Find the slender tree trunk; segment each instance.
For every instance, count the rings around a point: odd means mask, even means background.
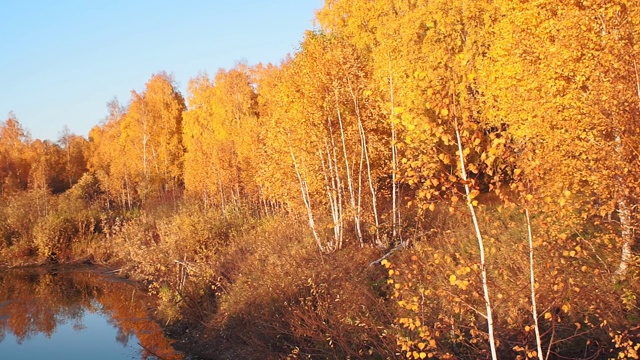
[[[337,115],[339,123],[345,167],[347,178],[347,182],[350,198],[350,203],[353,214],[355,230],[356,230],[356,236],[361,246],[364,246],[360,223],[360,209],[356,207],[355,197],[353,187],[353,183],[352,176],[349,164],[347,151],[346,148],[346,143],[341,112],[339,108],[338,96],[337,89],[335,92],[335,96]]]
[[[343,225],[342,190],[342,185],[339,170],[339,163],[338,165],[336,146],[332,128],[330,119],[328,117],[328,125],[330,133],[331,145],[331,152],[333,159],[333,164],[329,158],[329,165],[331,172],[333,175],[334,187],[337,193],[337,202],[340,226],[339,227],[340,232],[339,236],[339,240],[337,246],[337,250],[342,248],[344,230],[343,229],[344,225]],[[329,152],[329,149],[326,150]]]
[[[379,221],[377,209],[376,196],[376,192],[373,183],[371,172],[370,160],[369,158],[367,141],[357,98],[349,80],[349,87],[354,103],[355,110],[358,121],[358,126],[361,142],[361,148],[365,158],[367,168],[368,182],[372,198],[372,208],[374,217],[375,229],[375,241],[378,246],[382,245],[379,234]],[[362,167],[362,161],[361,163],[361,169]]]
[[[392,236],[393,240],[400,236],[399,221],[399,210],[397,198],[398,189],[397,188],[397,151],[396,140],[395,117],[394,94],[393,76],[390,57],[389,58],[389,76],[390,96],[391,110],[390,114],[391,126],[391,141],[392,163]]]
[[[307,211],[308,218],[308,222],[313,234],[315,240],[317,245],[321,252],[326,251],[322,244],[316,230],[311,205],[309,192],[307,183],[303,180],[295,157],[292,149],[290,146],[290,154],[292,158],[294,166],[295,171],[299,181],[300,185],[303,202]]]
[[[631,223],[631,210],[629,206],[627,197],[623,194],[617,203],[617,210],[620,226],[620,232],[622,243],[620,262],[615,274],[616,276],[623,277],[626,275],[628,268],[628,264],[631,259],[633,238],[633,231]],[[620,135],[616,134],[615,143],[616,141],[616,149],[621,158],[623,155],[623,147]],[[621,175],[618,175],[617,181],[621,190],[622,190],[625,185]]]
[[[632,220],[631,207],[627,195],[623,194],[621,199],[618,202],[618,212],[621,230],[621,236],[623,243],[621,251],[621,257],[619,266],[615,273],[618,276],[625,276],[628,269],[628,265],[631,260],[632,254],[632,247],[634,243],[634,234]],[[618,129],[615,139],[616,143],[616,150],[623,161],[627,158],[622,140],[622,130]],[[634,68],[636,81],[636,94],[639,102],[638,105],[640,108],[640,78],[635,60],[633,64]],[[621,189],[625,186],[625,182],[620,174],[617,179]]]
[[[321,161],[325,181],[325,185],[328,199],[333,222],[334,239],[333,243],[336,247],[340,243],[341,233],[341,221],[337,201],[337,193],[331,163],[331,157],[328,151],[328,146],[325,142],[325,146],[327,149],[327,155],[329,163],[329,173],[326,165],[325,164],[324,155],[321,151],[319,154]]]
[[[556,316],[552,317],[552,325],[551,333],[549,341],[549,345],[545,356],[545,360],[548,360],[550,357],[552,346],[554,344],[555,336],[555,332],[556,328],[555,323],[555,317]]]
[[[631,216],[631,210],[626,197],[618,201],[618,209],[617,211],[619,216],[621,231],[621,237],[623,242],[622,246],[620,264],[614,274],[618,276],[625,276],[627,272],[629,263],[632,257],[632,246],[634,241],[634,237]]]
[[[225,199],[224,190],[221,178],[220,172],[221,171],[217,170],[218,183],[220,192],[221,206],[222,214],[226,221],[226,203]]]
[[[325,180],[327,184],[327,190],[329,198],[334,226],[334,237],[336,246],[342,243],[342,232],[343,234],[342,225],[343,223],[342,218],[340,201],[341,203],[340,193],[339,176],[337,173],[337,164],[333,164],[332,161],[331,150],[325,140],[325,148],[327,153],[328,173],[325,170]],[[323,169],[325,168],[324,158],[322,162]]]
[[[361,142],[360,151],[359,169],[358,173],[357,186],[358,191],[357,198],[357,206],[362,216],[362,187],[363,175],[364,163],[365,159],[364,158],[364,150],[365,150]]]
[[[455,127],[461,171],[462,179],[464,183],[466,198],[469,209],[472,217],[480,253],[480,263],[482,283],[483,290],[486,309],[486,314],[490,346],[492,358],[493,360],[497,359],[496,345],[494,335],[492,309],[487,281],[487,275],[484,250],[483,239],[479,227],[474,207],[472,201],[469,188],[464,159],[464,154],[457,122],[456,120]]]
[[[536,342],[537,346],[537,352],[539,360],[543,360],[542,348],[538,320],[538,315],[536,302],[535,287],[535,279],[533,261],[533,256],[534,252],[533,245],[531,225],[530,221],[529,210],[525,208],[525,212],[527,223],[528,234],[529,250],[529,264],[530,286],[531,293],[532,315],[534,321]]]

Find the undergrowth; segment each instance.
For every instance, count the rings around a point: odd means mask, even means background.
[[[372,247],[362,247],[350,237],[344,249],[331,253],[320,253],[303,221],[284,211],[272,211],[267,217],[243,207],[228,207],[224,214],[218,209],[204,209],[186,201],[128,211],[113,211],[93,179],[87,176],[69,191],[57,197],[34,191],[6,199],[0,210],[0,266],[84,262],[106,265],[124,275],[144,282],[160,300],[157,316],[172,328],[190,334],[189,349],[209,358],[280,359],[412,358],[473,359],[489,357],[477,244],[470,219],[462,207],[453,212],[437,209],[415,220],[423,226],[404,232],[415,234],[408,248],[399,247],[390,252]],[[619,257],[614,228],[590,225],[579,228],[543,214],[532,214],[538,316],[544,358],[637,358],[640,341],[638,262],[633,262],[626,279],[617,279],[611,274]],[[478,209],[481,231],[484,235],[489,288],[500,355],[504,358],[537,358],[528,276],[528,248],[525,220],[520,209],[481,205]]]

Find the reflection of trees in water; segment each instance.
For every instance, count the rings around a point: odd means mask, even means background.
[[[127,345],[130,339],[133,334],[130,332],[124,332],[122,328],[123,327],[118,327],[118,332],[116,337],[116,341],[117,341],[124,346],[128,346]]]
[[[58,325],[72,323],[74,330],[80,331],[86,327],[82,321],[86,312],[103,314],[109,323],[117,329],[116,341],[125,347],[135,335],[143,348],[140,359],[146,359],[153,355],[166,359],[182,359],[180,355],[173,350],[168,339],[164,337],[161,326],[149,319],[148,312],[153,306],[153,299],[131,283],[113,278],[95,271],[64,271],[52,272],[17,270],[0,273],[0,286],[3,290],[0,294],[0,343],[8,331],[14,334],[19,343],[40,332],[50,338]]]
[[[75,276],[70,274],[42,273],[34,271],[12,271],[0,275],[0,282],[6,290],[0,296],[0,301],[9,301],[8,305],[0,308],[0,316],[6,317],[5,321],[0,321],[0,328],[10,330],[16,337],[19,344],[35,334],[41,333],[48,337],[52,335],[58,325],[72,321],[81,323],[85,310],[94,308],[85,294],[97,285],[88,282],[74,281]]]
[[[74,323],[73,327],[72,327],[74,331],[81,331],[86,329],[87,328],[81,321],[79,322]]]

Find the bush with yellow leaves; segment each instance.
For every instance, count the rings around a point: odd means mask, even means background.
[[[638,342],[634,330],[638,327],[640,312],[636,296],[639,291],[637,266],[633,266],[626,280],[614,282],[606,264],[615,264],[617,255],[610,232],[604,227],[567,229],[567,223],[549,216],[534,217],[534,250],[535,283],[539,330],[543,353],[538,354],[531,302],[530,281],[528,277],[528,249],[526,243],[526,225],[517,209],[494,209],[480,208],[480,226],[485,236],[488,280],[498,353],[501,357],[522,359],[542,357],[546,359],[560,356],[571,358],[618,356],[633,358]],[[462,214],[452,213],[438,225],[429,237],[414,242],[412,248],[396,252],[382,262],[386,270],[388,298],[395,317],[393,328],[399,352],[406,358],[473,359],[490,358],[484,300],[482,293],[477,247],[473,234],[464,232],[471,226]]]

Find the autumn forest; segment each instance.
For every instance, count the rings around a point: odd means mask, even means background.
[[[125,102],[108,101],[105,119],[85,137],[65,130],[57,142],[32,139],[13,112],[0,127],[0,267],[80,262],[108,267],[144,283],[160,301],[157,317],[177,331],[195,334],[188,344],[204,358],[292,358],[585,359],[640,358],[640,266],[636,229],[640,220],[640,3],[628,0],[515,1],[507,0],[327,0],[315,16],[319,29],[305,33],[297,51],[278,64],[238,64],[233,68],[195,75],[182,95],[170,73],[158,72]]]

